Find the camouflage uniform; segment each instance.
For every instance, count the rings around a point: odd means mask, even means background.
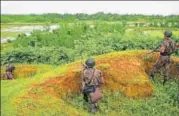
[[[83,70],[82,85],[82,91],[84,87],[88,85],[94,85],[96,86],[96,90],[97,90],[101,91],[99,87],[100,87],[100,84],[104,83],[104,82],[101,71],[96,69],[92,67],[90,68],[86,68]],[[93,93],[85,94],[83,92],[84,98],[84,99],[87,103],[89,100],[90,104],[90,110],[93,114],[96,110],[97,106],[97,104],[99,100],[95,101],[92,101],[92,97],[91,97]]]
[[[166,84],[164,83],[168,80],[169,76],[169,72],[171,61],[170,57],[172,53],[173,53],[176,48],[176,43],[170,38],[166,38],[160,46],[159,50],[156,50],[160,52],[160,55],[158,59],[153,66],[151,73],[151,75],[150,75],[153,80],[155,74],[157,70],[161,69],[163,70],[161,70],[164,76],[164,80],[163,84]]]
[[[15,69],[15,66],[12,64],[8,64],[6,67],[5,79],[10,80],[14,78],[14,74],[13,73]]]

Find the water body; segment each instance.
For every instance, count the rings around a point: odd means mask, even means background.
[[[49,31],[50,32],[51,32],[56,29],[60,28],[60,26],[59,25],[55,25],[47,26],[35,25],[37,26],[18,26],[10,28],[2,29],[1,28],[1,32],[7,32],[5,33],[11,32],[24,33],[27,35],[25,36],[30,36],[32,31],[37,30],[44,31],[48,29]],[[2,37],[1,39],[1,43],[5,43],[9,41],[12,41],[16,39],[16,37]]]

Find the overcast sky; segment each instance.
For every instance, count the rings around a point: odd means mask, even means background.
[[[98,12],[112,13],[125,14],[150,14],[169,15],[174,14],[179,15],[179,1],[1,1],[1,13],[4,14],[29,14],[34,13],[32,14],[52,13],[85,13],[92,14]]]

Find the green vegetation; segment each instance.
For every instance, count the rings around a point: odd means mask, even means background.
[[[138,22],[140,26],[141,25],[144,25],[142,24],[148,22],[152,23],[149,25],[154,26],[161,26],[165,27],[167,23],[168,24],[170,23],[174,26],[178,26],[179,19],[178,18],[179,16],[177,15],[163,16],[157,15],[153,16],[141,15],[125,15],[113,14],[109,13],[107,14],[100,12],[98,12],[98,13],[90,15],[81,13],[76,14],[72,15],[73,14],[47,14],[37,15],[33,14],[29,15],[2,15],[1,21],[3,22],[1,23],[18,23],[16,22],[25,23],[35,23],[39,22],[40,23],[44,22],[57,23],[63,21],[67,22],[70,21],[83,21],[90,20],[95,21],[93,20],[110,21],[123,21],[124,23],[133,22]],[[163,22],[160,24],[158,24],[158,22]]]
[[[37,65],[36,63],[36,67],[41,67],[41,68],[35,76],[31,76],[27,78],[29,79],[23,79],[25,78],[24,76],[22,80],[22,78],[18,77],[19,78],[12,81],[2,80],[1,81],[1,107],[2,105],[1,114],[3,116],[11,116],[15,115],[17,111],[16,107],[17,106],[13,104],[18,101],[17,99],[20,94],[18,93],[22,92],[27,91],[28,87],[38,82],[43,78],[45,80],[44,76],[40,76],[45,74],[48,75],[52,75],[51,71],[50,73],[49,71],[55,68],[54,66],[42,65],[44,64]],[[17,64],[16,65],[17,67]],[[49,73],[46,73],[47,72]]]
[[[127,26],[123,26],[121,23],[113,24],[102,22],[94,21],[92,25],[84,22],[68,23],[60,24],[60,28],[51,32],[44,31],[42,32],[38,31],[34,31],[31,36],[25,36],[25,34],[22,34],[12,43],[11,48],[4,49],[1,55],[1,64],[5,64],[10,61],[16,63],[45,63],[58,65],[67,62],[71,62],[82,57],[86,57],[94,55],[98,55],[114,51],[121,51],[135,49],[143,50],[146,49],[153,49],[157,47],[163,37],[163,29],[157,30],[157,28],[154,30],[142,30],[142,27],[138,29],[134,29]],[[175,31],[174,32],[173,40],[178,41],[179,39],[179,30],[170,28]],[[176,55],[179,55],[179,51],[176,51]]]
[[[177,107],[178,103],[177,98],[178,100],[178,97],[176,93],[178,92],[177,87],[178,86],[176,82],[173,81],[168,84],[164,88],[160,81],[156,81],[154,85],[155,86],[153,96],[150,98],[138,99],[128,98],[117,91],[115,93],[105,92],[104,93],[104,98],[101,103],[100,106],[100,111],[96,114],[101,115],[110,115],[133,116],[144,116],[142,115],[151,116],[168,116],[172,115],[173,116],[177,116],[179,112],[179,110]],[[65,99],[68,101],[73,101],[71,102],[70,102],[72,106],[81,108],[82,109],[87,110],[88,106],[89,107],[86,103],[83,107],[83,100],[82,96],[76,96],[74,97]]]
[[[83,97],[79,94],[75,95],[70,95],[70,97],[64,96],[62,99],[51,94],[46,92],[43,86],[34,86],[40,84],[41,84],[53,76],[54,77],[57,75],[63,75],[63,71],[68,70],[64,66],[60,68],[56,68],[52,67],[44,73],[39,70],[35,76],[29,77],[26,79],[19,78],[13,81],[1,80],[2,88],[2,94],[1,96],[2,100],[1,104],[2,104],[2,116],[21,115],[29,115],[27,116],[35,115],[39,116],[48,115],[48,116],[57,115],[67,116],[80,115],[89,116],[88,109],[89,105],[83,101]],[[100,109],[95,116],[109,115],[113,115],[132,116],[130,115],[139,116],[147,115],[154,116],[164,116],[168,115],[177,116],[179,112],[178,99],[178,88],[179,84],[176,80],[171,80],[163,87],[161,78],[156,78],[156,80],[153,84],[153,94],[151,97],[143,98],[135,98],[137,99],[127,97],[123,95],[118,91],[112,92],[103,90],[104,99],[100,102]],[[44,68],[48,68],[45,65]],[[43,65],[38,65],[41,66]]]
[[[29,15],[1,15],[1,29],[4,29],[19,25],[44,25],[48,26],[53,23],[61,25],[59,29],[53,30],[53,32],[43,31],[33,31],[31,35],[27,36],[23,33],[9,33],[5,32],[1,33],[3,37],[16,36],[16,40],[9,42],[11,43],[1,44],[1,65],[3,66],[9,62],[17,64],[24,64],[24,63],[36,65],[48,64],[54,67],[48,70],[42,69],[47,72],[38,73],[34,76],[27,78],[23,78],[19,77],[14,81],[1,80],[1,96],[2,116],[24,115],[43,116],[61,115],[68,116],[72,114],[76,115],[80,114],[81,115],[88,116],[87,109],[88,105],[83,103],[82,96],[78,95],[61,99],[53,97],[50,94],[46,95],[43,89],[39,87],[38,89],[33,91],[35,95],[41,95],[41,96],[33,99],[27,94],[29,90],[31,90],[35,84],[39,84],[52,77],[60,76],[59,72],[67,69],[61,69],[61,67],[54,69],[57,65],[64,65],[80,59],[116,51],[139,50],[151,50],[157,48],[163,37],[163,31],[170,28],[173,32],[173,39],[177,42],[179,42],[179,15],[165,16],[155,16],[133,15],[125,15],[111,14],[97,13],[92,15],[82,14],[77,14],[73,15],[69,14],[49,14],[37,15],[33,14]],[[117,91],[115,93],[104,91],[104,98],[101,103],[100,110],[96,115],[107,115],[114,116],[118,115],[125,116],[177,116],[179,113],[178,99],[179,83],[174,80],[169,81],[166,86],[162,86],[161,79],[153,83],[154,89],[153,97],[136,99],[126,97]],[[179,50],[177,50],[174,55],[179,57]],[[20,98],[26,95],[25,99]]]

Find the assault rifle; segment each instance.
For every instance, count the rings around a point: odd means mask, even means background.
[[[158,50],[160,46],[163,41],[158,42],[160,43],[157,47],[150,52],[146,54],[150,54],[154,52],[158,52]],[[176,53],[179,48],[179,44],[176,44],[176,49],[175,51]],[[176,43],[178,42],[176,41],[175,41]]]
[[[160,42],[157,43],[159,43],[157,47],[152,50],[152,51],[148,53],[146,54],[150,54],[154,52],[158,52],[158,50],[160,47],[163,41],[162,39]]]

